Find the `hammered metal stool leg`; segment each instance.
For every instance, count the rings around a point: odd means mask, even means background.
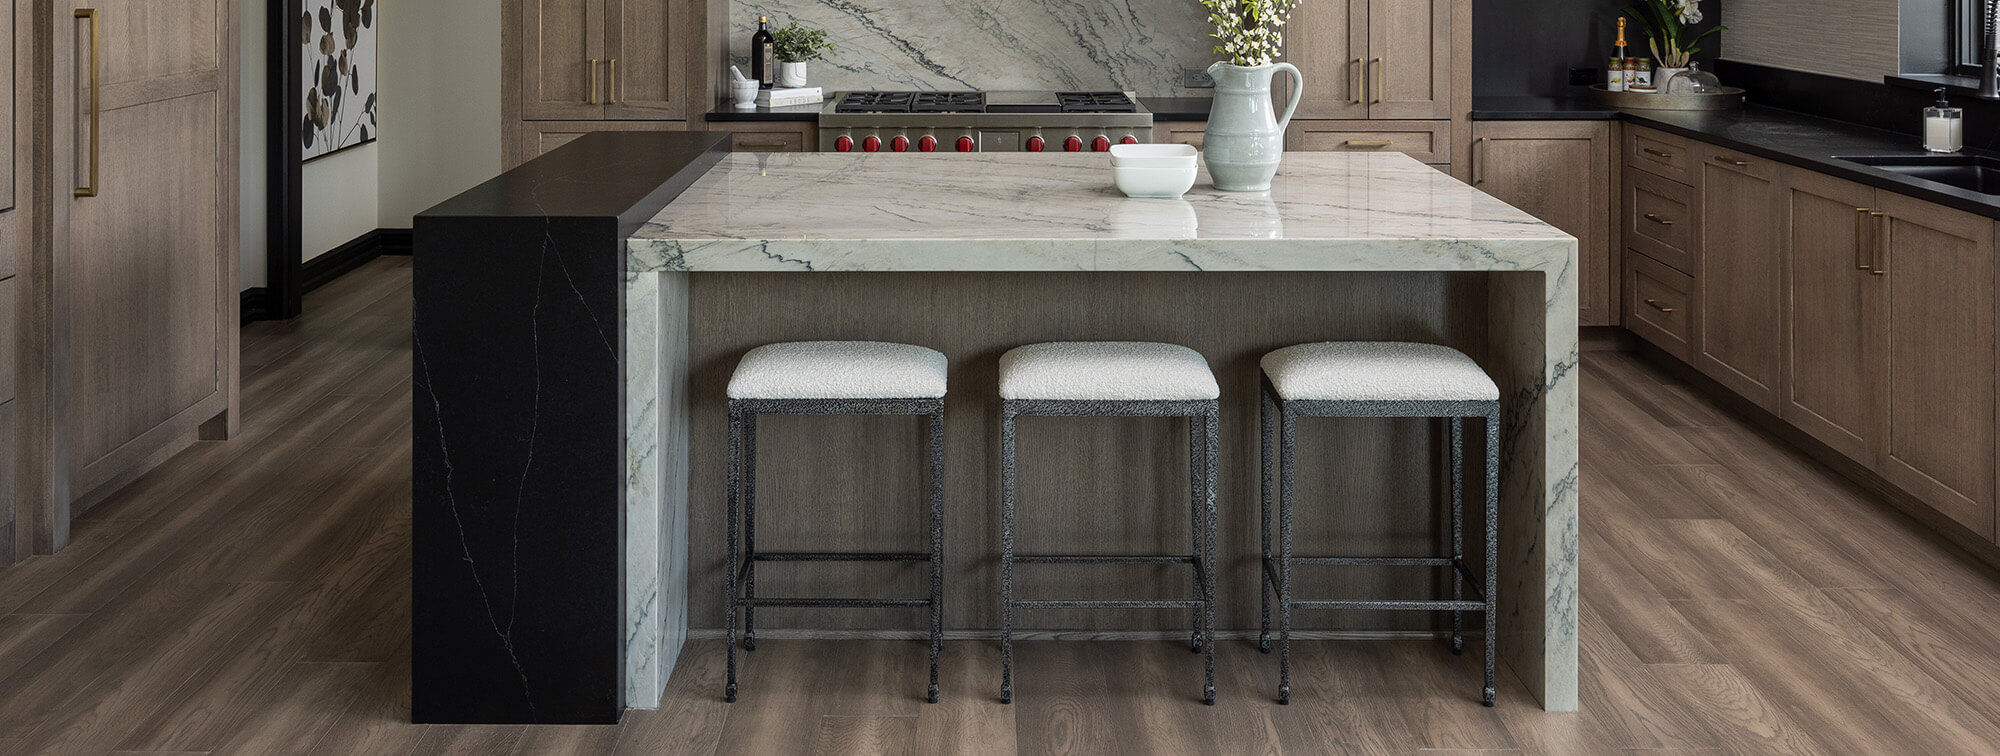
[[[1451,349],[1430,345],[1390,343],[1329,343],[1302,345],[1273,352],[1263,360],[1263,458],[1267,482],[1272,468],[1273,414],[1276,426],[1278,555],[1270,558],[1268,504],[1263,519],[1266,582],[1274,582],[1278,605],[1280,661],[1279,703],[1288,703],[1290,694],[1290,628],[1293,609],[1331,609],[1448,611],[1452,614],[1451,649],[1455,655],[1463,650],[1463,612],[1480,611],[1485,613],[1485,666],[1481,702],[1494,706],[1497,639],[1497,574],[1500,405],[1497,386],[1467,357]],[[1380,557],[1298,556],[1293,551],[1296,424],[1298,417],[1443,418],[1447,423],[1451,448],[1450,557]],[[1452,571],[1452,597],[1448,600],[1299,600],[1293,593],[1293,569],[1300,566],[1354,566],[1448,568]],[[1486,570],[1471,602],[1463,596],[1473,579],[1464,551],[1464,420],[1478,417],[1486,423]]]
[[[755,649],[755,607],[836,608],[923,608],[928,610],[929,703],[938,702],[943,616],[943,473],[945,358],[941,353],[919,347],[873,342],[800,342],[762,346],[746,354],[730,384],[728,458],[725,616],[727,644],[726,702],[737,700],[737,616],[741,611],[744,651]],[[927,526],[927,550],[913,553],[760,552],[756,546],[756,433],[759,414],[810,415],[913,415],[926,419]],[[756,564],[771,562],[925,563],[929,587],[924,598],[759,598],[755,585]],[[844,391],[848,397],[818,398],[812,391]],[[883,399],[867,396],[868,391],[882,392]]]
[[[1171,345],[1124,342],[1083,342],[1033,345],[1012,350],[1001,358],[1001,609],[1002,704],[1013,700],[1013,638],[1016,613],[1023,609],[1188,609],[1191,627],[1187,646],[1203,655],[1203,702],[1212,705],[1215,700],[1216,561],[1218,516],[1217,497],[1219,457],[1219,391],[1205,359],[1191,349]],[[1054,554],[1021,555],[1017,550],[1018,461],[1017,454],[1018,419],[1025,416],[1066,417],[1154,417],[1187,421],[1190,533],[1187,553],[1156,555]],[[1067,565],[1102,564],[1185,565],[1191,569],[1190,594],[1187,599],[1018,599],[1014,590],[1015,566],[1024,564]],[[1100,378],[1118,390],[1099,393],[1083,385]]]

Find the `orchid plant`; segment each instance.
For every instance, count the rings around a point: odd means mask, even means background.
[[[1699,34],[1694,33],[1692,27],[1703,22],[1703,14],[1699,6],[1699,0],[1645,0],[1640,5],[1628,10],[1627,15],[1634,19],[1641,31],[1649,37],[1652,52],[1662,66],[1670,68],[1683,68],[1688,66],[1694,54],[1701,51],[1697,44],[1707,37],[1725,29],[1725,26],[1717,26]]]
[[[1209,20],[1217,30],[1212,36],[1221,42],[1214,47],[1214,52],[1227,57],[1228,61],[1237,66],[1252,67],[1272,64],[1281,52],[1283,27],[1300,0],[1199,0],[1202,5],[1210,10]]]

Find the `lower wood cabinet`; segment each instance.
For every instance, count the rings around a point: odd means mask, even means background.
[[[1704,144],[1696,146],[1699,229],[1696,235],[1695,308],[1695,367],[1762,407],[1777,411],[1782,367],[1781,338],[1784,316],[1780,295],[1782,225],[1779,221],[1779,165]]]
[[[1606,210],[1615,204],[1614,172],[1611,168],[1615,124],[1607,121],[1496,121],[1474,123],[1470,173],[1472,185],[1579,239],[1579,319],[1583,326],[1615,325],[1619,322],[1617,262],[1612,239],[1612,214]]]
[[[1339,121],[1294,119],[1288,127],[1285,149],[1293,151],[1401,152],[1429,164],[1449,164],[1452,160],[1451,121]]]
[[[816,124],[804,122],[710,122],[706,128],[713,130],[724,130],[732,132],[732,152],[810,152],[818,150],[818,133]]]
[[[1874,189],[1809,171],[1789,170],[1784,187],[1786,281],[1783,305],[1786,312],[1787,369],[1788,374],[1779,413],[1787,422],[1854,460],[1868,460],[1876,453],[1883,408],[1877,396],[1886,380],[1879,279],[1868,268],[1875,223],[1870,216],[1877,197]]]
[[[1624,323],[1626,328],[1681,360],[1690,360],[1693,353],[1693,278],[1686,274],[1638,252],[1626,251],[1623,261]]]
[[[682,121],[526,121],[518,123],[517,147],[506,158],[506,170],[565,145],[588,133],[599,131],[685,131],[688,125]]]

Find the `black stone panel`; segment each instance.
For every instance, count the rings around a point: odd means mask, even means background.
[[[624,239],[727,153],[726,133],[609,133],[590,134],[415,218],[414,296],[415,300],[413,548],[414,631],[412,717],[419,723],[616,723],[623,712],[624,371],[622,360]]]

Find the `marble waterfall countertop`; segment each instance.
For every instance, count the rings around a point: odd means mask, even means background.
[[[1208,186],[1206,173],[1182,200],[1129,199],[1113,188],[1108,155],[1007,153],[939,156],[813,153],[737,154],[714,167],[628,240],[630,272],[664,271],[1486,270],[1574,268],[1574,238],[1413,159],[1397,153],[1290,153],[1269,193],[1222,192]]]

